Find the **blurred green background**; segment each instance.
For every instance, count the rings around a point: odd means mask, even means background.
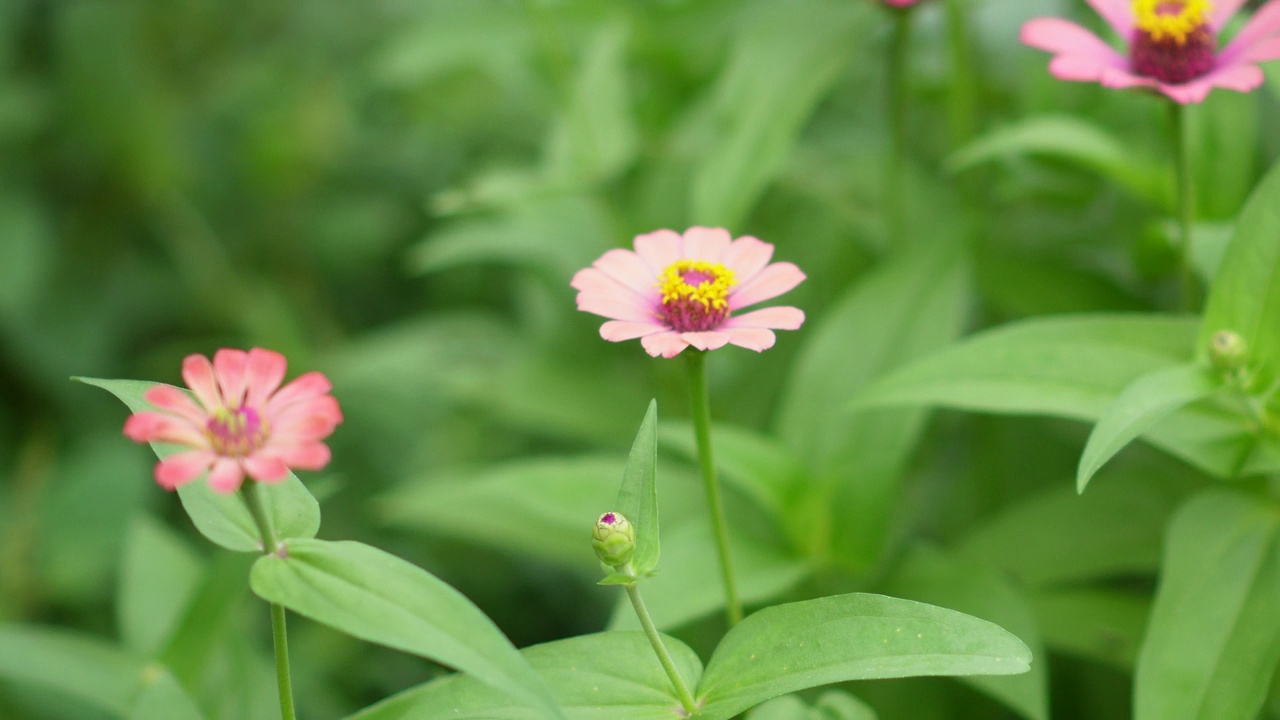
[[[913,20],[908,128],[909,246],[889,241],[881,208],[886,142],[884,59],[892,18],[871,0],[388,0],[270,3],[224,0],[3,0],[0,12],[0,620],[41,623],[131,642],[118,620],[130,558],[169,553],[174,580],[154,590],[171,603],[231,596],[208,627],[236,629],[208,642],[202,688],[212,718],[257,718],[271,697],[264,609],[242,582],[247,562],[214,550],[191,530],[175,498],[151,482],[152,454],[121,437],[125,409],[105,393],[67,381],[71,375],[177,381],[184,354],[259,345],[286,353],[293,375],[315,368],[328,374],[346,413],[328,470],[303,478],[323,502],[323,538],[365,540],[407,557],[461,588],[520,645],[603,629],[616,596],[597,586],[587,538],[594,513],[577,518],[559,498],[609,502],[626,449],[651,396],[667,419],[686,415],[682,367],[598,338],[599,319],[576,312],[568,279],[606,250],[654,228],[717,224],[777,245],[775,258],[800,264],[810,279],[782,300],[805,309],[810,321],[762,355],[731,347],[712,356],[713,414],[738,426],[769,433],[796,356],[832,307],[869,273],[929,248],[954,247],[962,285],[950,308],[964,332],[1024,317],[1073,312],[1170,310],[1173,304],[1164,109],[1152,98],[1052,80],[1043,55],[1017,44],[1018,26],[1028,18],[1055,13],[1099,28],[1085,4],[1056,0],[926,0]],[[893,521],[898,536],[950,543],[1015,503],[1068,490],[1088,427],[1074,422],[938,413],[907,457]],[[1247,96],[1218,91],[1190,114],[1206,269],[1257,176],[1280,155],[1280,70],[1271,67],[1268,87]],[[305,718],[339,717],[441,670],[295,620],[294,653]],[[1072,651],[1065,632],[1049,677],[1055,717],[1125,718],[1133,638],[1117,637],[1114,663]],[[864,689],[884,718],[1016,717],[991,701],[950,681],[903,681]],[[96,718],[104,715],[59,694],[0,681],[0,718]],[[1116,475],[1159,479],[1172,495],[1206,481],[1158,452],[1139,447],[1122,456]],[[668,524],[701,509],[687,459],[673,452],[662,465]],[[892,552],[870,568],[824,568],[795,594],[867,586],[895,566]],[[851,364],[878,352],[855,329],[844,336]],[[597,495],[585,500],[565,473],[594,478]],[[1116,581],[1145,598],[1152,578],[1141,574]],[[509,530],[526,512],[545,524]],[[886,314],[917,299],[893,296]],[[568,540],[581,525],[581,558]]]

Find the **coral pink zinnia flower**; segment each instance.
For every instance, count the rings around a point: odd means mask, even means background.
[[[1058,18],[1037,18],[1022,26],[1021,39],[1027,45],[1056,54],[1048,67],[1056,78],[1072,81],[1096,82],[1111,88],[1145,87],[1155,89],[1181,104],[1202,102],[1214,86],[1242,92],[1253,91],[1265,78],[1256,63],[1280,58],[1280,0],[1272,0],[1261,8],[1222,51],[1218,52],[1218,33],[1246,0],[1138,0],[1087,0],[1124,41],[1128,57],[1079,26]]]
[[[578,290],[577,309],[612,318],[600,328],[601,337],[614,342],[638,338],[649,355],[672,358],[691,345],[700,350],[712,350],[730,343],[760,352],[773,346],[776,339],[772,329],[797,329],[804,322],[804,313],[795,307],[772,307],[734,316],[740,309],[783,294],[805,279],[804,273],[791,263],[769,263],[774,247],[748,235],[733,241],[727,229],[692,227],[682,235],[668,229],[635,237],[635,252],[621,249],[609,250],[589,267],[576,273],[570,285]]]
[[[155,469],[155,480],[162,486],[172,490],[209,470],[208,484],[215,490],[226,494],[238,490],[246,474],[256,480],[269,483],[284,480],[290,468],[321,469],[330,461],[330,449],[322,442],[343,419],[336,399],[328,394],[332,385],[321,372],[306,373],[281,388],[286,369],[286,358],[275,352],[254,347],[250,350],[220,349],[212,361],[196,353],[185,358],[181,374],[196,398],[169,384],[152,387],[142,397],[158,411],[140,411],[127,418],[124,435],[137,442],[173,443],[193,448],[161,459]]]

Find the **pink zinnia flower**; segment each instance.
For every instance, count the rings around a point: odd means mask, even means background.
[[[246,474],[256,480],[269,483],[284,480],[290,468],[318,470],[330,461],[330,450],[321,440],[330,435],[343,418],[336,399],[328,394],[332,385],[321,372],[306,373],[281,388],[286,370],[286,359],[277,352],[256,348],[250,350],[220,349],[211,361],[201,354],[186,356],[181,374],[196,399],[174,386],[158,385],[148,390],[142,397],[158,411],[138,411],[126,420],[124,435],[137,442],[163,442],[194,448],[165,457],[155,467],[155,480],[166,489],[173,489],[209,470],[208,484],[216,491],[228,493],[238,490]]]
[[[638,338],[649,355],[672,358],[691,345],[702,351],[733,344],[760,352],[773,346],[776,339],[772,329],[797,329],[804,322],[804,313],[795,307],[772,307],[734,316],[738,310],[783,294],[805,279],[804,273],[791,263],[769,263],[774,247],[749,235],[733,240],[726,229],[693,227],[681,235],[668,229],[635,237],[635,252],[621,249],[609,250],[589,267],[576,273],[570,285],[578,290],[577,308],[612,319],[601,326],[601,337],[614,342]]]
[[[1265,78],[1256,63],[1280,58],[1280,0],[1271,0],[1258,11],[1223,50],[1218,51],[1218,33],[1246,0],[1220,0],[1212,4],[1207,0],[1087,0],[1125,42],[1126,54],[1122,54],[1080,26],[1058,18],[1038,18],[1025,23],[1020,34],[1025,44],[1056,54],[1048,67],[1056,78],[1072,81],[1096,82],[1111,88],[1145,87],[1157,90],[1181,104],[1202,102],[1214,86],[1246,93],[1257,88]]]
[[[883,3],[892,7],[899,8],[905,8],[919,3],[922,0],[882,0]]]

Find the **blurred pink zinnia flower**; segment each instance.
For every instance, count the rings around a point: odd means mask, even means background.
[[[610,318],[600,329],[601,337],[614,342],[638,338],[649,355],[672,358],[691,345],[700,350],[712,350],[730,343],[760,352],[773,346],[776,339],[772,329],[797,329],[804,322],[804,313],[795,307],[772,307],[734,316],[738,310],[786,293],[806,278],[793,263],[769,263],[774,247],[748,235],[734,240],[726,229],[693,227],[682,235],[668,229],[635,237],[635,252],[616,248],[607,252],[589,267],[576,273],[570,285],[578,290],[577,309]]]
[[[1264,5],[1221,51],[1217,51],[1219,31],[1247,0],[1220,0],[1211,4],[1208,0],[1087,0],[1124,41],[1128,57],[1078,25],[1058,18],[1037,18],[1022,26],[1021,39],[1027,45],[1056,54],[1048,67],[1056,78],[1072,81],[1097,82],[1109,88],[1149,87],[1182,104],[1202,102],[1214,86],[1244,92],[1255,90],[1265,79],[1256,63],[1280,58],[1280,0],[1273,0]]]
[[[922,0],[881,0],[885,4],[897,8],[905,8],[919,3]]]
[[[148,390],[142,397],[158,411],[138,411],[126,420],[124,435],[137,442],[158,442],[182,445],[193,449],[166,456],[155,468],[155,480],[166,489],[173,489],[209,470],[209,486],[221,493],[232,493],[240,487],[246,474],[256,480],[269,483],[284,480],[290,468],[318,470],[330,461],[330,450],[321,440],[330,435],[343,418],[336,399],[328,394],[332,385],[321,372],[306,373],[281,388],[287,362],[280,353],[258,348],[248,350],[220,349],[212,361],[196,353],[185,358],[181,374],[196,399],[174,386],[158,385]]]

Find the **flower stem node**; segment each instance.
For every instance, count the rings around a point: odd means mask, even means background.
[[[592,546],[599,560],[610,567],[618,568],[629,563],[636,549],[635,531],[629,520],[619,512],[610,511],[601,515],[595,525],[592,537]]]

